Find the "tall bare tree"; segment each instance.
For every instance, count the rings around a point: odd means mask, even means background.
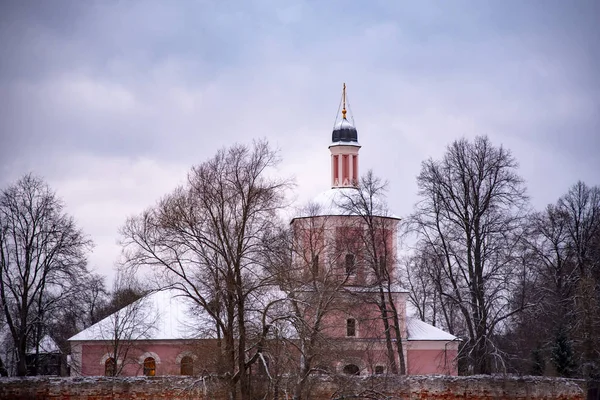
[[[68,339],[84,329],[87,328],[117,309],[109,309],[109,293],[105,286],[105,277],[101,275],[92,273],[87,276],[82,278],[78,289],[73,295],[61,302],[61,307],[53,316],[49,324],[50,335],[55,341],[64,354],[69,354],[70,346]]]
[[[80,276],[86,273],[86,251],[91,247],[91,242],[76,225],[72,217],[64,213],[64,204],[54,193],[42,179],[27,174],[14,184],[3,190],[0,196],[0,299],[17,355],[17,375],[22,376],[27,374],[26,354],[28,345],[35,345],[42,338],[42,329],[46,323],[50,313],[67,297],[75,293]]]
[[[332,365],[337,353],[336,341],[331,339],[335,330],[340,327],[333,321],[339,321],[339,316],[345,313],[348,307],[347,301],[356,301],[345,292],[344,285],[348,282],[349,274],[341,265],[341,261],[348,251],[352,238],[341,237],[335,229],[340,227],[333,223],[334,217],[325,216],[319,204],[308,204],[293,221],[291,231],[286,231],[276,249],[272,247],[271,254],[281,254],[272,262],[274,275],[279,286],[286,294],[286,299],[282,304],[284,308],[280,314],[278,323],[274,324],[274,329],[278,334],[277,338],[288,351],[278,354],[279,362],[284,363],[282,371],[292,371],[292,379],[287,380],[293,400],[309,398],[311,377],[317,374],[330,374],[335,372]]]
[[[411,221],[419,236],[420,246],[444,260],[441,278],[445,280],[445,285],[437,285],[441,296],[449,301],[462,315],[468,335],[462,354],[469,362],[474,373],[490,373],[492,369],[492,360],[497,349],[494,340],[495,333],[508,318],[523,309],[528,304],[511,302],[511,295],[518,285],[518,279],[524,267],[519,252],[527,204],[524,183],[516,171],[517,163],[509,151],[502,147],[495,147],[487,137],[477,137],[471,142],[465,139],[455,141],[449,146],[443,158],[438,161],[431,159],[424,162],[417,180],[420,198]]]
[[[378,297],[374,301],[379,310],[383,324],[390,368],[393,374],[406,374],[406,365],[404,356],[401,327],[401,322],[404,311],[398,309],[399,301],[395,296],[398,290],[393,274],[397,268],[396,247],[395,239],[398,226],[398,218],[391,215],[387,207],[385,196],[387,183],[376,177],[370,169],[366,175],[362,176],[356,190],[345,193],[339,204],[349,215],[358,216],[358,233],[357,239],[362,250],[362,262],[374,280],[365,284],[371,284],[376,291]]]
[[[91,328],[96,336],[104,341],[110,364],[106,371],[109,376],[119,376],[127,366],[132,364],[137,365],[139,353],[143,351],[143,340],[150,338],[154,331],[159,316],[154,304],[148,298],[149,291],[141,286],[137,281],[119,274],[114,282],[110,301],[103,310],[99,310],[100,315],[106,314],[108,315]]]
[[[600,186],[590,187],[583,182],[579,181],[569,189],[566,195],[559,199],[558,206],[566,217],[566,229],[574,254],[576,266],[579,270],[579,275],[583,277],[595,274],[599,274],[600,266],[600,249],[597,248],[597,241],[600,234]]]
[[[578,353],[579,375],[587,377],[592,376],[600,376],[600,365],[597,361],[600,357],[600,342],[597,333],[600,328],[600,186],[591,187],[580,181],[569,189],[567,193],[559,199],[555,208],[559,214],[563,244],[561,248],[562,259],[558,257],[559,251],[555,252],[557,272],[563,272],[555,275],[565,281],[562,287],[561,298],[566,298],[570,306],[565,314],[572,317],[570,321],[570,331],[563,334],[570,336],[575,340]]]
[[[414,254],[405,256],[399,264],[402,272],[401,279],[409,291],[408,300],[416,310],[418,318],[435,326],[440,326],[452,334],[458,336],[466,334],[466,330],[462,329],[464,325],[458,311],[449,300],[441,295],[443,289],[449,285],[444,273],[445,260],[437,254],[432,254],[429,247],[425,246],[416,249]]]
[[[519,372],[554,373],[545,369],[551,365],[556,373],[566,376],[579,376],[583,377],[598,376],[600,368],[597,361],[600,357],[600,344],[596,333],[600,327],[600,250],[600,187],[588,187],[584,182],[577,182],[556,203],[548,205],[543,211],[533,213],[529,220],[529,228],[525,238],[526,248],[532,259],[530,271],[531,276],[523,282],[527,292],[538,300],[536,307],[512,321],[505,339],[507,346],[514,357],[513,365]]]
[[[177,289],[190,298],[208,315],[214,327],[212,331],[221,344],[223,373],[230,381],[230,398],[235,398],[239,394],[243,400],[249,397],[249,368],[258,358],[256,350],[265,338],[267,327],[255,327],[256,311],[252,304],[264,287],[272,282],[271,276],[265,272],[265,250],[279,223],[278,212],[284,205],[284,192],[289,185],[287,181],[274,178],[270,174],[279,161],[277,155],[265,141],[257,141],[251,146],[237,145],[221,150],[211,159],[193,168],[189,174],[187,184],[165,197],[154,207],[127,221],[122,230],[122,239],[128,266],[134,267],[152,267],[163,283]]]

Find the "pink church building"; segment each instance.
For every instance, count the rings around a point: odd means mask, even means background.
[[[331,162],[331,187],[316,197],[302,214],[292,219],[291,227],[296,245],[292,262],[296,266],[291,273],[297,284],[293,291],[309,305],[316,290],[331,291],[332,300],[324,314],[320,333],[329,338],[330,348],[324,347],[321,351],[327,353],[327,364],[322,367],[332,372],[357,375],[384,374],[397,372],[403,357],[407,375],[440,374],[457,375],[457,357],[459,341],[456,337],[416,318],[407,311],[407,292],[396,274],[397,234],[399,218],[379,207],[379,202],[364,203],[365,209],[352,202],[359,193],[359,144],[357,130],[347,118],[344,87],[342,119],[335,125],[329,147]],[[128,352],[114,357],[116,350],[110,338],[118,322],[126,320],[128,312],[126,308],[88,328],[71,338],[71,375],[111,375],[115,368],[123,375],[189,375],[210,372],[218,368],[211,357],[202,357],[217,350],[216,339],[209,329],[205,331],[189,323],[189,309],[184,299],[167,290],[154,293],[139,301],[137,306],[152,322],[150,327],[131,327],[127,340],[136,344],[119,350]],[[285,296],[289,287],[277,288],[279,296]]]

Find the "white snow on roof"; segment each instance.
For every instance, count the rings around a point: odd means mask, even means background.
[[[340,121],[335,124],[333,130],[344,129],[356,129],[349,121],[348,119],[344,118],[343,117]]]
[[[42,354],[61,353],[60,349],[56,343],[49,335],[44,335],[40,341],[39,346],[39,353]],[[28,354],[32,354],[36,353],[36,347],[28,349]]]
[[[343,141],[335,141],[337,142],[332,142],[329,146],[329,147],[338,146],[348,146],[361,147],[361,145],[356,141],[349,141],[351,142]]]
[[[113,340],[111,333],[116,325],[124,327],[126,331],[124,334],[135,340],[166,340],[173,339],[206,338],[213,337],[212,328],[208,323],[209,319],[205,312],[199,311],[196,306],[192,311],[190,301],[184,297],[179,295],[175,289],[154,292],[107,317],[70,338],[69,341],[104,340]],[[131,320],[129,324],[123,321],[127,319]]]
[[[351,197],[355,195],[359,189],[351,187],[346,187],[342,188],[332,188],[325,191],[316,196],[310,203],[306,210],[294,218],[300,218],[316,216],[332,216],[359,215],[355,213],[352,213],[341,206]],[[378,216],[396,219],[401,219],[392,213]],[[374,210],[381,208],[379,202],[374,205]]]
[[[375,293],[379,292],[379,286],[375,285],[371,286],[366,286],[360,285],[358,286],[349,286],[344,289],[348,291],[356,293]],[[399,284],[394,283],[390,285],[390,293],[407,293],[410,292]]]
[[[215,323],[205,310],[199,306],[195,306],[189,298],[182,296],[180,291],[173,289],[154,292],[109,316],[79,333],[68,340],[77,341],[113,340],[112,333],[116,324],[125,325],[122,321],[129,315],[133,323],[124,330],[131,340],[160,340],[216,338]],[[281,303],[277,300],[284,299],[288,294],[274,287],[266,287],[252,293],[253,306],[247,317],[249,323],[261,324],[262,310],[270,303]],[[279,307],[270,307],[271,314],[276,314]]]
[[[407,316],[407,320],[408,340],[414,340],[412,341],[423,340],[439,340],[452,341],[458,338],[448,333],[417,318],[412,316]]]
[[[93,325],[69,339],[71,341],[89,341],[112,340],[111,334],[119,317],[120,321],[131,311],[135,311],[136,316],[132,318],[130,340],[163,340],[205,338],[214,338],[214,324],[206,313],[199,307],[191,307],[190,300],[180,295],[177,290],[171,289],[152,293]],[[278,314],[285,314],[286,301],[282,301],[288,295],[283,291],[271,286],[252,295],[257,310],[249,314],[249,322],[260,323],[263,309],[270,303],[275,306],[270,308],[270,319],[277,319]],[[420,320],[413,316],[407,316],[408,340],[433,340],[454,341],[456,337]],[[58,346],[49,336],[45,336],[40,344],[40,352],[50,353],[59,351]],[[286,329],[288,335],[293,333]],[[404,291],[400,287],[397,291]],[[285,327],[281,324],[280,329]]]
[[[356,193],[357,189],[353,188],[332,188],[321,193],[314,198],[312,202],[316,207],[313,211],[315,211],[317,215],[330,215],[332,216],[349,215],[351,214],[340,205],[350,196]]]

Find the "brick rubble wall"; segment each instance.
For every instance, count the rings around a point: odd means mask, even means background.
[[[580,381],[556,378],[524,377],[501,377],[479,376],[467,377],[433,376],[383,377],[346,377],[320,380],[314,383],[311,399],[315,400],[360,398],[377,399],[438,399],[442,400],[475,399],[525,399],[564,400],[569,399],[584,400],[586,397]],[[85,378],[30,377],[32,378],[0,378],[0,399],[21,400],[135,400],[141,399],[154,400],[223,400],[227,398],[223,385],[216,381],[203,382],[200,378],[182,377],[142,377],[120,378],[89,377]],[[281,393],[279,398],[285,398],[285,394]]]

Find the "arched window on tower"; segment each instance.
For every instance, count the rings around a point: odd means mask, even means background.
[[[192,376],[194,367],[193,364],[193,358],[190,356],[185,356],[181,359],[180,372],[181,375]]]
[[[144,360],[143,367],[143,372],[145,376],[155,376],[156,372],[156,363],[154,358],[152,357],[148,357]]]
[[[105,364],[105,368],[104,375],[107,376],[115,376],[116,374],[116,364],[114,358],[110,357],[106,359]]]

